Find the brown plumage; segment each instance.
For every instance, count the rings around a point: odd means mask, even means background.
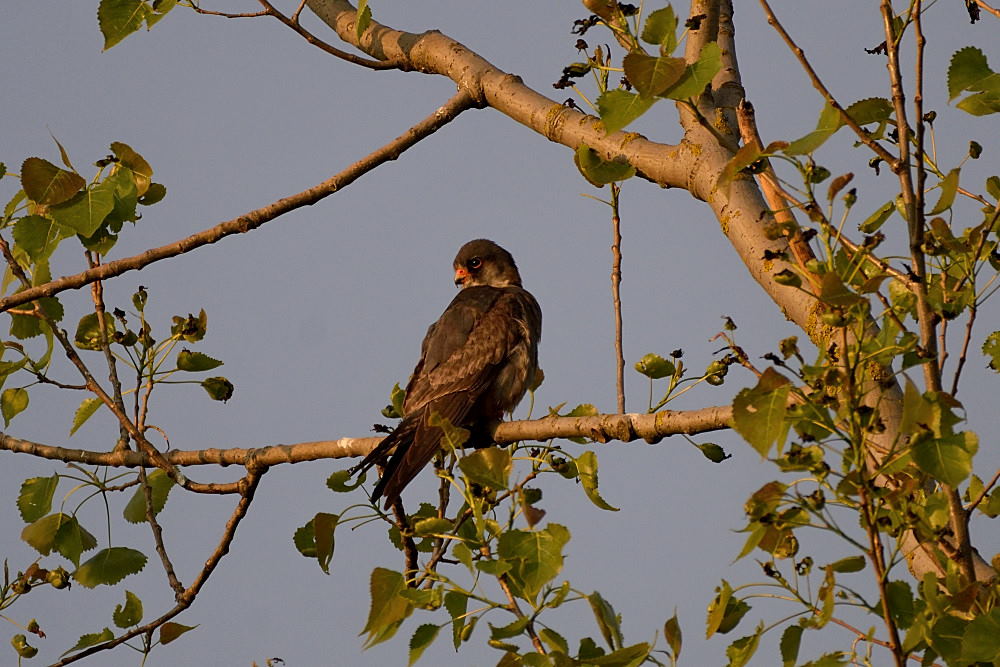
[[[461,289],[438,320],[430,326],[423,341],[421,356],[408,383],[403,407],[404,419],[353,471],[363,471],[380,461],[390,449],[395,448],[372,495],[372,503],[384,496],[386,509],[398,498],[402,490],[431,459],[440,448],[441,430],[428,424],[428,419],[434,413],[448,419],[453,425],[471,429],[473,443],[482,441],[485,427],[516,407],[534,378],[537,367],[537,348],[541,333],[541,311],[534,297],[521,287],[520,277],[511,254],[490,240],[480,239],[464,244],[454,260],[455,282]]]

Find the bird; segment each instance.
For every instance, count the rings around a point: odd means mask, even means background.
[[[383,461],[387,452],[394,450],[371,496],[373,505],[383,496],[386,510],[393,505],[406,485],[427,465],[441,448],[442,430],[429,422],[435,413],[455,426],[469,429],[472,435],[468,444],[482,445],[492,443],[488,426],[502,420],[503,414],[513,411],[533,382],[538,371],[538,347],[541,335],[541,310],[535,298],[523,288],[520,275],[512,255],[492,240],[476,239],[463,244],[453,262],[455,285],[461,289],[438,319],[428,329],[421,346],[421,355],[406,387],[402,421],[351,471],[353,475]]]

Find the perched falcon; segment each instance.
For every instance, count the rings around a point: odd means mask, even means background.
[[[427,422],[434,412],[454,425],[471,429],[473,442],[483,441],[485,427],[515,408],[534,379],[537,368],[537,350],[541,332],[541,311],[534,297],[521,287],[521,280],[512,255],[492,241],[480,239],[468,242],[459,251],[454,261],[455,283],[461,289],[438,320],[430,326],[422,344],[421,356],[407,385],[402,421],[353,471],[363,471],[382,460],[386,452],[395,448],[372,495],[372,503],[384,496],[386,509],[398,498],[402,490],[433,457],[440,447],[441,431]]]

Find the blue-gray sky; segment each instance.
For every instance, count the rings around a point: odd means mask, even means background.
[[[369,435],[393,384],[407,380],[425,330],[453,296],[450,265],[456,249],[469,238],[490,237],[511,251],[545,314],[541,359],[547,380],[536,397],[536,416],[550,405],[588,403],[613,412],[615,392],[609,271],[611,230],[607,208],[581,195],[599,194],[578,175],[568,151],[491,110],[469,111],[434,136],[320,204],[284,216],[255,231],[115,279],[106,285],[109,306],[125,306],[138,284],[148,287],[153,326],[167,327],[171,316],[206,309],[210,333],[197,349],[222,359],[237,391],[228,404],[209,402],[197,386],[166,387],[155,396],[151,421],[167,431],[174,448],[241,447]],[[102,53],[94,0],[39,1],[6,7],[0,26],[0,79],[4,93],[0,157],[14,171],[28,155],[59,161],[50,133],[60,140],[84,175],[112,141],[125,141],[146,157],[169,192],[114,248],[113,258],[164,244],[319,182],[398,135],[439,106],[455,90],[451,81],[418,73],[372,72],[332,59],[271,19],[223,21],[178,8],[156,27]],[[683,440],[598,446],[603,494],[621,513],[602,512],[570,483],[545,482],[543,508],[573,533],[563,574],[582,590],[599,590],[622,613],[628,643],[650,640],[676,608],[685,634],[683,665],[722,664],[728,637],[704,642],[704,611],[720,578],[740,583],[761,577],[752,559],[731,563],[741,547],[742,503],[775,472],[731,433],[697,439],[720,442],[734,457],[714,466]],[[368,610],[367,581],[373,566],[402,567],[378,525],[338,533],[331,577],[294,551],[291,534],[317,511],[338,512],[353,499],[326,491],[323,480],[344,462],[316,462],[276,468],[267,474],[229,555],[181,623],[201,626],[172,645],[155,650],[146,665],[247,665],[280,656],[289,666],[403,664],[408,636],[424,618],[411,619],[394,640],[363,653],[358,635]],[[681,349],[694,372],[710,361],[723,314],[736,319],[739,340],[755,358],[795,331],[752,282],[706,207],[682,190],[664,190],[636,179],[623,189],[625,353],[629,367],[643,354]],[[578,59],[569,28],[587,13],[577,2],[522,2],[500,5],[452,1],[435,3],[374,2],[375,18],[401,30],[440,29],[559,102],[570,94],[550,88],[564,65]],[[847,102],[885,93],[883,58],[862,51],[881,42],[876,3],[778,2],[775,8],[837,95]],[[742,74],[766,141],[799,137],[813,127],[822,102],[753,3],[737,3],[736,36]],[[928,107],[937,109],[941,163],[956,165],[972,138],[986,146],[983,159],[966,170],[996,173],[996,120],[960,114],[945,107],[944,70],[951,51],[975,43],[1000,64],[995,20],[970,26],[960,4],[934,7],[928,26]],[[121,588],[91,591],[75,585],[71,591],[38,590],[10,610],[19,621],[38,616],[50,638],[36,641],[48,663],[83,634],[109,626]],[[211,551],[234,500],[174,494],[162,516],[167,544],[186,583]],[[70,418],[81,397],[41,389],[8,431],[13,435],[57,445],[99,450],[112,447],[118,430],[100,414],[69,439]],[[14,504],[21,479],[66,470],[57,463],[6,454],[0,476],[0,532],[11,568],[24,568],[35,553],[15,538],[22,526]],[[997,468],[995,402],[982,359],[974,352],[961,396],[981,436],[981,471]],[[843,141],[819,155],[832,172],[855,171],[864,210],[880,206],[893,177],[868,178],[866,153],[847,150]],[[159,564],[154,560],[123,586],[142,596],[149,619],[172,605]],[[501,654],[485,647],[485,627],[458,656],[443,635],[423,664],[491,665]],[[725,403],[753,378],[735,368],[724,387],[691,392],[676,408]],[[648,138],[669,143],[679,139],[674,108],[662,102],[639,125]],[[598,633],[584,602],[557,627],[573,640]],[[154,553],[146,529],[114,522],[113,542]],[[628,370],[628,410],[646,408],[646,379]],[[120,648],[84,664],[138,665],[139,655]],[[90,295],[64,295],[69,323],[84,312]],[[61,250],[55,274],[80,271],[82,257]],[[996,532],[981,530],[975,535],[987,558],[1000,548]],[[84,512],[92,532],[105,539],[97,503]],[[412,503],[433,489],[426,475],[406,493]],[[198,469],[198,480],[233,479],[237,472]],[[0,181],[4,202],[18,187],[10,178]],[[999,320],[988,310],[979,339]],[[754,664],[773,664],[771,647]]]

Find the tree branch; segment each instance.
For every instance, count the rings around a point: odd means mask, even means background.
[[[163,246],[149,249],[140,254],[112,261],[72,276],[65,276],[34,287],[27,288],[0,300],[0,312],[25,303],[61,292],[142,268],[160,260],[186,253],[202,246],[214,243],[230,235],[248,232],[284,214],[302,207],[314,204],[346,187],[365,174],[388,161],[395,160],[408,149],[456,118],[459,114],[473,107],[473,100],[465,93],[459,92],[429,116],[412,127],[407,132],[323,182],[299,193],[283,198],[180,240]]]
[[[584,417],[550,417],[534,420],[507,422],[498,425],[493,432],[494,441],[501,443],[529,440],[546,441],[554,438],[585,437],[604,443],[614,440],[628,442],[641,439],[653,444],[670,435],[702,433],[730,428],[732,424],[731,406],[715,406],[691,411],[667,410],[651,414],[609,414]],[[365,456],[381,441],[382,437],[366,437],[265,446],[257,448],[211,448],[199,450],[171,450],[161,454],[170,464],[179,467],[201,465],[247,465],[250,461],[263,466],[298,463],[322,459],[339,459]],[[100,452],[66,448],[23,440],[0,432],[0,450],[23,453],[46,459],[114,467],[152,466],[147,455],[133,451]]]

